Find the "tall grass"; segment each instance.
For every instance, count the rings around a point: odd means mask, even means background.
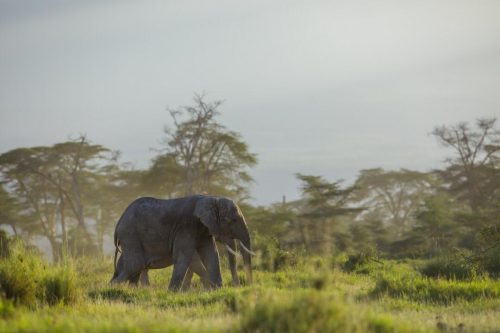
[[[411,326],[407,323],[395,322],[388,316],[371,313],[354,304],[350,304],[338,297],[316,291],[307,291],[294,294],[268,294],[258,298],[254,306],[247,308],[242,320],[241,329],[242,333],[261,332],[274,332],[309,333],[332,332],[342,333],[371,332],[381,333],[390,332],[424,332],[421,328]]]
[[[109,279],[114,268],[110,258],[87,258],[69,259],[60,264],[49,264],[20,245],[12,247],[9,256],[0,260],[0,332],[214,332],[354,332],[432,332],[445,323],[452,333],[465,325],[465,332],[497,332],[500,324],[497,314],[500,304],[500,281],[474,278],[467,281],[423,277],[416,267],[422,263],[379,260],[359,261],[352,271],[343,266],[348,257],[298,257],[294,264],[286,265],[278,270],[254,267],[254,285],[234,288],[229,286],[230,274],[227,268],[223,270],[226,286],[218,290],[206,291],[200,286],[186,292],[171,293],[167,288],[172,269],[151,270],[151,286],[138,288],[130,285],[109,286]]]
[[[3,299],[10,301],[17,305],[26,305],[34,308],[38,303],[56,304],[61,302],[67,304],[71,303],[77,300],[80,292],[77,286],[77,275],[72,265],[68,262],[55,266],[47,264],[42,257],[26,248],[21,241],[13,241],[10,246],[8,256],[4,257],[0,262],[0,294]]]
[[[385,276],[378,279],[372,294],[378,296],[386,294],[392,297],[406,299],[418,302],[428,302],[448,305],[456,301],[475,301],[481,299],[496,298],[500,297],[500,281],[488,279],[487,278],[468,281],[462,281],[446,279],[436,279],[421,277],[393,276]]]
[[[476,278],[479,274],[478,269],[463,259],[464,258],[457,257],[439,257],[428,261],[420,268],[420,272],[424,275],[428,277],[439,278],[445,278],[457,280],[470,280]]]

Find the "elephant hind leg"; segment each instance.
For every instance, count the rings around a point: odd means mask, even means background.
[[[139,280],[140,280],[142,271],[139,271],[129,276],[128,280],[130,284],[132,284],[136,286],[138,286]]]
[[[111,282],[114,283],[121,283],[127,281],[134,284],[137,284],[141,273],[145,267],[145,263],[143,257],[141,249],[135,249],[124,248],[123,252],[118,261],[117,266],[117,270]]]
[[[149,284],[148,269],[144,269],[140,274],[140,278],[139,278],[141,286],[149,286]]]
[[[110,282],[111,283],[117,283],[125,281],[123,279],[123,259],[121,254],[117,262],[114,273]],[[121,274],[121,278],[120,276]]]

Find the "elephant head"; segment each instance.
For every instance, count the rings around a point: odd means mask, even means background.
[[[228,251],[232,252],[229,246],[236,240],[239,242],[239,246],[243,259],[246,276],[248,283],[252,283],[251,260],[251,255],[255,254],[251,251],[251,244],[250,237],[247,225],[242,213],[238,206],[230,199],[222,197],[203,197],[196,205],[194,213],[200,220],[202,224],[208,228],[210,234],[220,241],[225,244]]]

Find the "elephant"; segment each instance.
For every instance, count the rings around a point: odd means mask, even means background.
[[[143,271],[149,269],[163,268],[173,264],[174,266],[168,289],[175,291],[180,289],[189,269],[198,274],[212,288],[222,287],[222,280],[218,252],[215,243],[216,238],[229,248],[237,240],[240,245],[240,251],[243,259],[247,282],[252,283],[251,258],[252,252],[249,231],[244,217],[239,207],[230,198],[201,195],[195,195],[174,199],[159,199],[148,197],[138,198],[127,207],[117,223],[114,236],[115,248],[115,257],[114,262],[115,270],[111,283],[118,283],[129,281],[133,283],[137,283]],[[120,247],[122,253],[117,263],[117,254]]]

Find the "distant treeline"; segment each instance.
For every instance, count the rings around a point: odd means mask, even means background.
[[[230,130],[217,120],[221,101],[206,102],[203,96],[196,95],[192,105],[169,110],[173,125],[164,129],[164,141],[147,169],[135,169],[119,161],[119,153],[90,141],[84,136],[51,146],[19,148],[0,154],[0,227],[29,241],[40,235],[49,241],[54,259],[59,260],[64,255],[102,255],[104,235],[112,235],[117,220],[127,204],[139,196],[169,198],[198,193],[229,196],[239,201],[254,237],[254,247],[265,256],[278,253],[301,252],[308,254],[332,254],[339,251],[375,252],[388,257],[435,257],[462,250],[470,254],[470,258],[492,251],[498,251],[496,244],[500,243],[500,131],[495,127],[496,119],[478,119],[474,125],[462,123],[437,127],[432,132],[438,143],[448,148],[446,168],[424,173],[405,169],[394,171],[379,169],[361,170],[355,183],[347,187],[340,181],[331,182],[317,175],[295,174],[301,185],[302,197],[296,201],[256,207],[247,203],[252,179],[248,171],[258,163],[239,133]]]

